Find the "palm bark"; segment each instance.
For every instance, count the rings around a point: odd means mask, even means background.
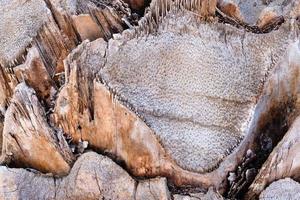
[[[246,2],[221,0],[154,0],[150,2],[145,0],[88,0],[67,1],[61,0],[15,1],[0,3],[0,15],[5,23],[0,22],[0,28],[4,28],[8,21],[12,20],[11,35],[0,34],[0,148],[0,175],[0,199],[8,199],[160,199],[203,198],[222,199],[221,194],[235,197],[243,191],[248,199],[268,196],[266,187],[277,180],[290,177],[299,182],[298,143],[300,100],[300,48],[298,34],[298,21],[300,13],[300,2],[296,0],[283,3],[279,1],[266,2],[262,1],[255,6]],[[249,174],[254,168],[258,173],[253,181]],[[181,137],[173,137],[179,133],[186,133]],[[168,179],[152,178],[161,176]],[[9,18],[17,13],[16,18]]]

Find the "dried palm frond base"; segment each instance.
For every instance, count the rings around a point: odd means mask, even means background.
[[[221,199],[221,194],[230,198],[265,198],[273,187],[271,183],[279,179],[290,177],[299,182],[298,170],[299,166],[298,140],[300,105],[300,44],[298,36],[298,20],[300,12],[299,0],[281,3],[277,1],[249,4],[236,1],[180,0],[153,0],[136,27],[133,21],[134,17],[129,8],[139,9],[148,3],[144,1],[128,1],[129,6],[120,0],[108,1],[84,1],[50,0],[8,1],[0,2],[0,15],[6,22],[15,12],[19,12],[18,17],[13,19],[12,34],[6,37],[0,32],[0,129],[2,134],[0,163],[5,166],[0,167],[0,198],[59,199],[171,199],[187,198],[182,194],[170,194],[167,184],[180,188],[196,187],[208,194],[190,194],[188,198]],[[20,25],[20,18],[31,21]],[[165,177],[168,179],[154,179],[156,177]],[[0,23],[0,27],[4,27],[6,23]]]

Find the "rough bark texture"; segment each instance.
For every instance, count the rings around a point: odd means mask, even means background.
[[[192,32],[193,23],[189,26],[185,26],[184,32],[180,30],[181,17],[184,13],[183,24],[187,19],[197,25],[197,19],[185,12],[176,15],[176,24],[172,20],[174,15],[167,16],[157,30],[155,37],[141,32],[138,40],[130,37],[130,31],[106,44],[94,42],[77,60],[76,64],[95,67],[101,69],[99,73],[102,80],[111,91],[125,104],[140,115],[159,137],[166,150],[179,165],[189,170],[204,172],[215,168],[220,162],[224,161],[219,168],[208,175],[213,180],[209,180],[200,175],[198,181],[206,185],[214,184],[219,185],[226,176],[228,172],[234,169],[248,149],[255,145],[255,140],[266,124],[271,123],[274,116],[264,116],[273,109],[280,110],[281,106],[289,105],[294,109],[298,90],[298,76],[297,72],[298,64],[294,68],[290,61],[297,63],[297,57],[288,55],[288,71],[280,71],[286,66],[273,68],[282,60],[286,61],[279,55],[284,55],[290,42],[291,33],[286,25],[282,25],[279,30],[263,35],[248,33],[244,34],[231,27],[223,27],[219,24],[214,25],[199,24],[198,31]],[[71,133],[72,138],[78,141],[82,132],[82,128],[87,122],[80,124],[80,129],[75,129],[77,122],[70,124],[72,120],[55,120],[63,125],[65,132]],[[214,51],[214,45],[210,46],[211,42],[205,41],[206,37],[200,35],[204,30],[210,33],[208,39],[216,35],[217,46],[224,45],[224,49],[228,47],[228,52],[224,55]],[[190,57],[191,53],[184,51],[197,51],[196,47],[185,41],[190,40],[184,36],[192,33],[195,41],[200,40],[199,47],[204,54],[198,58]],[[229,60],[218,60],[218,58],[228,58],[233,50],[235,57],[240,53],[239,65],[234,65],[239,61]],[[236,150],[226,159],[226,152],[231,151],[239,142],[238,137],[247,136]],[[226,40],[220,38],[213,27],[218,27],[218,31],[223,28],[226,33]],[[231,66],[237,66],[227,73],[219,70],[223,64],[227,70],[226,63]],[[117,152],[116,152],[131,170],[131,160]],[[99,143],[94,146],[102,149],[111,151],[113,147]],[[158,48],[160,54],[166,55],[163,60],[155,60]],[[268,78],[269,73],[274,73],[274,79],[279,76],[282,82],[274,82],[273,78]],[[230,140],[230,134],[226,134],[226,129],[232,134],[235,129],[237,138]],[[133,174],[137,175],[151,175],[156,173],[150,171]],[[202,63],[203,69],[197,76],[198,63]],[[103,53],[95,59],[96,49]],[[201,133],[201,140],[191,140]],[[188,67],[186,72],[181,67],[182,63]],[[190,91],[185,97],[180,91]],[[85,104],[92,112],[88,112],[93,115],[94,109]],[[192,93],[200,94],[191,100]],[[287,50],[297,54],[298,49]],[[207,107],[207,113],[202,115],[204,107]],[[147,160],[146,166],[151,165],[152,160]],[[215,66],[219,66],[218,70],[210,71]],[[165,97],[163,95],[167,90],[170,94]],[[87,129],[83,128],[83,132],[88,132],[90,125]],[[202,43],[207,44],[204,48],[200,48]],[[222,107],[228,116],[222,114]],[[206,136],[208,137],[207,142],[202,142]],[[215,145],[202,146],[210,143],[215,143]],[[90,55],[90,59],[85,59],[85,55]],[[210,59],[209,55],[215,55],[214,59]],[[277,96],[278,89],[283,91]],[[209,63],[215,59],[218,63]],[[199,131],[199,125],[205,130]],[[244,79],[237,79],[243,74]],[[187,129],[192,134],[185,134]],[[214,131],[217,134],[206,134]],[[222,139],[222,135],[226,135],[226,139]],[[57,112],[57,117],[63,114]],[[146,45],[147,51],[142,50]],[[169,51],[163,53],[164,48]],[[175,61],[179,58],[180,64]],[[238,43],[239,33],[241,38]],[[180,41],[180,46],[175,42]],[[208,58],[207,63],[203,58]],[[86,98],[93,93],[88,93]],[[186,182],[192,183],[193,179]],[[177,135],[183,135],[180,139]],[[182,106],[180,102],[186,103]],[[245,61],[244,66],[241,61]],[[216,75],[216,80],[212,75]],[[235,73],[239,77],[234,77]],[[218,99],[222,100],[219,104]],[[233,82],[229,80],[238,80]],[[71,96],[71,92],[67,96]]]
[[[144,8],[150,3],[150,0],[124,0],[125,3],[129,4],[130,8],[134,9],[132,10],[134,11],[143,12]]]
[[[183,170],[174,163],[166,153],[151,129],[131,111],[119,102],[107,88],[94,77],[99,69],[93,62],[86,61],[83,55],[87,55],[99,64],[104,63],[104,60],[100,58],[105,55],[105,49],[99,47],[106,47],[106,42],[100,39],[90,43],[84,43],[77,48],[73,52],[66,61],[66,80],[67,84],[63,87],[57,99],[56,106],[54,112],[53,119],[56,125],[64,130],[72,139],[76,143],[83,141],[88,141],[91,148],[101,152],[106,152],[115,156],[117,160],[124,162],[128,170],[136,176],[145,176],[149,177],[158,176],[167,176],[178,185],[191,183],[196,184],[202,184],[206,187],[210,184],[209,181],[201,183],[195,178],[202,175]]]
[[[276,147],[270,155],[267,161],[265,162],[256,178],[252,184],[248,193],[248,195],[252,197],[252,196],[260,194],[265,187],[274,181],[280,179],[288,177],[292,177],[296,180],[299,180],[299,169],[300,165],[299,160],[299,144],[300,120],[299,116],[294,122],[289,130],[284,137]]]
[[[50,105],[51,101],[51,97],[56,90],[56,85],[51,76],[51,75],[47,69],[41,57],[37,48],[36,47],[32,47],[28,52],[26,59],[24,63],[14,68],[15,73],[18,80],[20,81],[24,80],[27,84],[35,90],[39,99],[43,101],[47,104]]]
[[[203,173],[215,169],[220,162],[238,145],[243,136],[247,134],[249,125],[257,99],[260,95],[262,86],[261,82],[286,49],[288,41],[289,32],[283,28],[265,35],[257,36],[251,33],[244,33],[234,28],[219,24],[200,24],[195,32],[193,28],[197,22],[194,16],[187,12],[166,16],[155,36],[150,35],[141,36],[137,39],[128,40],[124,38],[109,42],[107,50],[106,62],[101,71],[100,76],[107,85],[123,101],[133,107],[136,111],[155,132],[170,155],[183,168]],[[181,30],[181,26],[187,20],[191,22]],[[219,32],[224,32],[224,37],[220,36]],[[160,57],[164,54],[164,59],[154,59]],[[201,32],[205,32],[208,34],[203,36]],[[177,20],[173,21],[175,15]],[[262,43],[266,45],[259,46]],[[226,70],[230,67],[230,71]]]
[[[241,199],[276,199],[297,198],[299,171],[300,82],[300,53],[299,30],[300,0],[248,1],[232,0],[151,0],[111,0],[1,0],[0,8],[0,165],[0,199],[189,199],[221,199],[225,197]]]
[[[54,131],[48,124],[45,116],[45,112],[38,100],[33,89],[29,88],[25,83],[21,83],[16,87],[9,107],[5,114],[5,118],[3,132],[2,158],[1,159],[2,164],[10,164],[14,166],[28,167],[36,169],[42,172],[49,173],[56,175],[64,175],[68,174],[72,160],[72,154],[66,142],[61,133]]]

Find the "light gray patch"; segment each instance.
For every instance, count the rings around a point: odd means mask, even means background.
[[[156,34],[152,34],[138,37],[125,42],[110,41],[106,58],[106,63],[100,74],[105,83],[125,102],[130,104],[156,133],[166,150],[181,167],[195,171],[204,172],[214,168],[238,145],[240,140],[247,132],[247,128],[251,119],[256,102],[269,71],[276,63],[285,50],[288,42],[288,32],[284,28],[267,34],[259,34],[247,33],[224,24],[209,24],[197,23],[193,15],[178,13],[171,13],[164,19]]]
[[[0,53],[0,62],[3,66],[14,60],[22,53],[32,40],[32,38],[36,36],[38,31],[47,20],[50,15],[50,10],[48,10],[44,1],[42,0],[5,0],[0,2],[0,46],[1,44]]]

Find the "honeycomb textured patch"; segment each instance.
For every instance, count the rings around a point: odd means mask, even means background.
[[[206,172],[216,167],[239,143],[246,133],[257,98],[260,94],[264,79],[277,60],[279,56],[285,50],[288,38],[288,32],[282,29],[266,34],[259,35],[243,31],[224,24],[213,24],[199,23],[193,14],[182,12],[171,12],[161,23],[158,30],[155,34],[145,34],[127,41],[122,39],[110,41],[107,52],[106,63],[101,72],[102,79],[123,101],[130,104],[156,133],[166,150],[179,165],[186,169],[199,172]]]
[[[45,2],[41,0],[2,0],[0,3],[0,42],[1,46],[0,51],[0,64],[4,65],[8,62],[17,58],[25,49],[29,44],[31,42],[32,38],[36,36],[38,31],[41,27],[47,20],[50,13],[46,6]]]

